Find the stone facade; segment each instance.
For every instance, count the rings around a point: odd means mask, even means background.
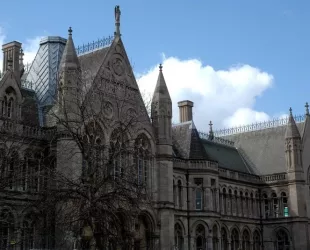
[[[172,104],[168,89],[169,83],[165,82],[162,65],[159,69],[159,74],[151,105],[151,117],[148,116],[120,36],[120,10],[116,8],[116,30],[114,39],[111,45],[79,56],[75,53],[71,28],[64,48],[65,39],[56,37],[46,38],[39,49],[40,54],[48,41],[60,42],[60,46],[53,44],[53,50],[46,49],[47,59],[38,58],[27,73],[23,68],[21,43],[14,42],[3,45],[4,58],[3,73],[0,83],[1,119],[1,160],[8,151],[13,139],[7,140],[7,133],[23,139],[19,148],[10,150],[11,172],[20,160],[27,170],[34,166],[40,166],[41,157],[35,154],[36,149],[47,143],[56,131],[66,131],[65,127],[60,127],[50,114],[54,112],[69,117],[70,122],[75,124],[79,123],[73,100],[79,90],[75,88],[82,78],[90,94],[102,76],[108,77],[110,73],[127,88],[129,97],[121,113],[117,111],[115,98],[108,94],[116,91],[110,86],[106,86],[104,95],[105,109],[102,126],[105,142],[109,143],[120,119],[126,116],[139,116],[143,121],[131,129],[130,136],[146,141],[152,156],[150,163],[142,171],[155,203],[154,211],[142,211],[140,231],[143,236],[135,249],[192,250],[298,250],[309,249],[310,186],[310,117],[307,105],[306,113],[301,121],[295,121],[291,110],[286,124],[218,137],[212,129],[212,123],[208,134],[199,133],[193,121],[193,102],[186,100],[178,103],[180,110],[180,123],[172,126]],[[0,249],[51,249],[54,243],[48,239],[35,246],[31,237],[25,237],[24,231],[34,220],[23,196],[23,192],[40,189],[40,180],[35,180],[30,187],[29,181],[5,187],[0,200]],[[60,138],[48,149],[56,152],[56,165],[59,170],[66,165],[65,171],[79,175],[82,167],[81,157],[76,153],[74,160],[66,158],[66,147],[73,151],[77,146],[69,140]],[[44,84],[53,90],[49,97],[48,92],[44,92],[44,100],[38,99],[38,94],[43,93],[40,83],[44,70],[43,66],[51,60],[52,55],[55,51],[63,55],[52,61],[53,70],[49,69]],[[90,98],[94,103],[98,97],[86,95],[85,99]],[[80,77],[67,73],[78,71]],[[1,222],[1,218],[6,218],[10,223]],[[29,85],[30,76],[34,84]],[[6,170],[2,169],[0,173],[4,175]]]

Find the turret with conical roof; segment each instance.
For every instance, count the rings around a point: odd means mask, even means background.
[[[71,26],[68,31],[68,37],[60,63],[59,68],[58,98],[59,109],[60,115],[68,121],[75,121],[79,120],[80,115],[79,104],[80,99],[79,97],[81,85],[81,70],[79,61],[77,55],[72,37],[72,31]]]
[[[160,221],[162,228],[160,238],[160,249],[170,249],[173,244],[174,234],[174,217],[172,212],[174,207],[173,198],[173,164],[171,160],[172,156],[172,124],[171,120],[172,116],[172,104],[168,89],[162,71],[162,65],[160,65],[158,78],[152,101],[151,114],[152,123],[154,128],[157,146],[156,149],[156,168],[158,179],[157,185],[158,191],[157,201],[159,206],[161,207],[160,212]]]
[[[292,113],[292,109],[290,108],[289,112],[290,112],[288,120],[288,124],[287,124],[285,136],[286,158],[287,171],[290,172],[303,172],[302,163],[302,145],[300,133],[297,126]]]
[[[155,90],[153,96],[152,100],[151,115],[152,122],[155,130],[155,134],[157,141],[157,145],[170,145],[171,147],[172,141],[172,121],[171,123],[172,115],[172,104],[170,96],[163,74],[162,70],[162,66],[160,63],[159,69],[159,73],[157,82]]]
[[[285,153],[286,159],[287,175],[289,183],[289,212],[290,216],[295,216],[304,217],[306,214],[306,210],[304,192],[304,188],[305,184],[303,167],[302,158],[302,141],[298,127],[293,116],[292,110],[290,107],[290,111],[285,136]]]

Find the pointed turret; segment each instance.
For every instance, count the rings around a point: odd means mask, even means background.
[[[172,156],[172,124],[171,120],[172,116],[172,104],[168,89],[162,71],[162,66],[160,63],[158,78],[152,101],[151,113],[151,117],[156,139],[156,168],[158,179],[158,195],[157,199],[159,204],[157,205],[161,206],[160,215],[160,221],[161,225],[165,225],[166,230],[161,230],[160,239],[160,249],[169,249],[173,243],[174,233],[174,217],[172,213],[174,207],[173,198],[173,164],[171,160]]]
[[[299,131],[293,116],[292,112],[292,108],[289,109],[290,114],[289,115],[288,122],[286,130],[285,137],[287,139],[292,138],[301,139]]]
[[[72,37],[72,31],[71,26],[68,31],[68,37],[60,63],[59,76],[59,87],[58,93],[59,109],[60,115],[68,121],[77,121],[80,116],[79,103],[80,97],[79,97],[81,85],[81,70],[79,61],[77,55]]]
[[[302,154],[303,146],[301,136],[295,121],[292,113],[292,109],[290,107],[288,122],[286,129],[285,138],[285,150],[287,173],[287,177],[290,184],[289,187],[289,214],[292,216],[297,216],[304,217],[306,214],[306,207],[304,201],[305,200],[304,195],[305,190],[304,189],[305,182],[304,177],[303,163]]]
[[[64,71],[65,70],[76,70],[80,69],[80,64],[77,55],[76,51],[72,37],[72,29],[70,26],[68,32],[68,37],[60,63],[59,68],[60,66],[60,72]]]
[[[152,100],[151,117],[153,125],[155,129],[155,132],[158,144],[162,144],[171,145],[172,141],[171,136],[171,131],[172,125],[171,121],[172,115],[172,104],[170,96],[163,74],[162,70],[162,66],[160,63],[159,69],[159,73],[157,82],[155,90],[153,96]]]

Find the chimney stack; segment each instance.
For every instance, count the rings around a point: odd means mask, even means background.
[[[181,123],[189,121],[192,121],[193,117],[192,113],[192,109],[194,105],[192,101],[186,100],[178,102],[179,111],[180,117],[180,121]]]
[[[3,72],[7,71],[8,67],[9,69],[9,64],[12,64],[12,69],[16,74],[17,77],[19,77],[20,73],[20,56],[21,46],[22,44],[16,41],[15,41],[5,44],[2,45],[3,55]]]

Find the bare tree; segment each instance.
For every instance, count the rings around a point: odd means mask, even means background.
[[[51,171],[41,172],[42,175],[48,173],[48,184],[41,194],[35,205],[40,210],[54,216],[55,238],[57,242],[57,249],[68,249],[72,247],[84,249],[101,249],[121,247],[125,249],[131,249],[140,233],[137,225],[141,210],[145,209],[152,210],[152,198],[151,181],[153,157],[150,139],[143,133],[138,132],[146,128],[151,133],[150,121],[139,90],[131,86],[126,82],[119,80],[115,74],[109,74],[105,71],[94,79],[85,79],[85,73],[82,78],[78,68],[77,71],[66,72],[66,77],[70,77],[71,86],[62,86],[60,77],[60,86],[57,103],[48,115],[47,121],[57,124],[56,138],[51,141],[48,159],[57,159],[55,165],[50,163]],[[146,241],[138,244],[150,244]]]

